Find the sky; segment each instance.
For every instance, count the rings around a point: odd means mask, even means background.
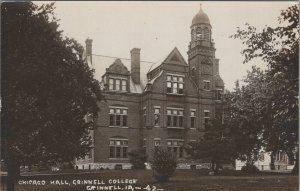
[[[220,75],[224,81],[226,89],[233,90],[236,79],[241,79],[245,76],[252,65],[257,65],[263,68],[267,65],[256,59],[252,62],[247,64],[243,64],[243,56],[240,54],[243,47],[240,40],[229,38],[229,36],[236,33],[238,27],[243,27],[246,22],[260,29],[269,26],[274,27],[278,25],[278,17],[281,11],[294,4],[299,3],[296,1],[276,1],[252,2],[214,1],[210,2],[206,1],[174,1],[150,2],[152,1],[141,2],[137,1],[129,2],[81,1],[60,1],[55,4],[56,7],[55,12],[56,17],[60,19],[60,30],[64,31],[64,35],[74,38],[80,43],[85,46],[85,40],[89,38],[93,39],[93,54],[103,55],[124,58],[130,58],[130,50],[133,48],[141,48],[141,60],[155,62],[161,62],[171,52],[174,47],[177,47],[187,62],[188,46],[191,38],[190,33],[190,28],[192,20],[199,10],[201,2],[203,11],[208,15],[212,28],[212,38],[214,39],[216,50],[216,58],[220,59],[219,66]],[[34,2],[39,5],[49,2]]]

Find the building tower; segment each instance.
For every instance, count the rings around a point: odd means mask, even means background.
[[[212,27],[210,23],[209,17],[207,15],[202,9],[201,4],[200,9],[198,13],[194,17],[192,21],[191,30],[191,40],[189,46],[188,54],[189,70],[190,75],[199,88],[200,92],[202,90],[210,92],[214,92],[218,89],[223,89],[224,84],[222,80],[219,75],[218,68],[219,68],[218,63],[219,60],[215,58],[215,51],[216,51],[212,37]]]

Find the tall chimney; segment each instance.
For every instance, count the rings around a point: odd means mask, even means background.
[[[92,44],[93,40],[88,38],[87,38],[85,42],[86,44],[86,58],[88,62],[88,63],[92,65]]]
[[[138,48],[134,48],[130,51],[131,53],[131,76],[134,83],[139,84],[140,84],[140,49]]]

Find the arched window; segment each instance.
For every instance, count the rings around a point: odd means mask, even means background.
[[[192,41],[196,40],[195,29],[192,29],[191,32]]]
[[[210,32],[208,28],[206,26],[203,30],[203,36],[204,40],[205,40],[209,41],[210,39]]]
[[[196,30],[196,36],[197,40],[202,40],[203,38],[203,33],[201,28],[199,26]]]

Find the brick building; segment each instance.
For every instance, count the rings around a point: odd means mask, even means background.
[[[151,64],[140,60],[140,49],[134,48],[130,51],[132,59],[114,59],[92,54],[92,39],[86,39],[86,60],[92,66],[97,65],[96,75],[102,75],[103,93],[106,100],[98,103],[101,110],[97,122],[97,128],[91,132],[93,139],[93,148],[88,156],[84,159],[77,160],[76,163],[79,169],[85,168],[114,168],[116,164],[124,168],[130,168],[128,152],[144,147],[149,157],[155,146],[166,147],[176,153],[182,168],[189,168],[192,161],[187,160],[184,146],[191,141],[197,140],[203,133],[204,126],[217,112],[220,105],[222,92],[224,91],[224,84],[219,74],[219,60],[215,58],[215,45],[212,38],[212,27],[206,13],[200,8],[199,12],[194,16],[191,26],[191,40],[188,49],[188,61],[185,61],[178,49],[174,48],[161,63]]]

